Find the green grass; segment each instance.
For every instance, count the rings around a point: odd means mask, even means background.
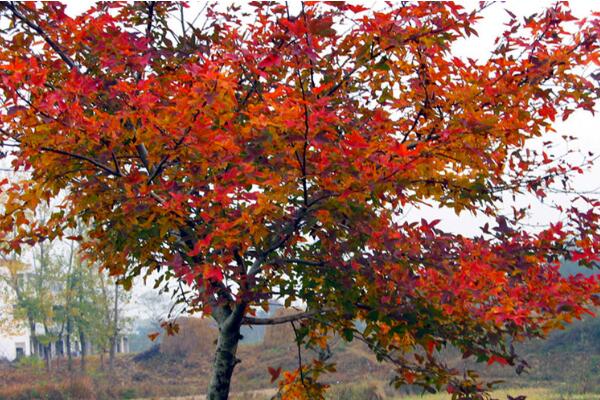
[[[526,396],[527,400],[600,400],[600,393],[580,394],[560,393],[555,390],[547,388],[516,388],[514,389],[503,389],[492,392],[492,398],[500,400],[506,400],[508,395],[515,397],[521,395]],[[357,391],[349,391],[332,388],[329,399],[338,400],[350,400],[359,399],[364,400],[365,391],[361,390],[370,385],[359,385],[353,385]],[[232,394],[232,400],[266,400],[271,399],[274,394],[274,390],[261,390],[249,392]],[[383,397],[387,400],[448,400],[452,397],[445,393],[440,393],[436,394],[409,395],[390,397]],[[193,396],[187,397],[179,397],[161,398],[158,400],[197,400],[204,399],[204,396]]]
[[[507,395],[514,397],[522,395],[526,396],[527,400],[600,400],[600,393],[588,394],[579,394],[561,393],[552,389],[544,388],[517,388],[513,389],[503,389],[492,392],[492,398],[502,400],[507,399]],[[395,400],[444,400],[451,399],[450,395],[443,393],[436,394],[412,395],[396,397]]]
[[[441,392],[436,394],[403,394],[395,393],[385,382],[377,381],[368,381],[361,383],[346,385],[342,384],[338,385],[333,385],[328,392],[328,400],[363,400],[367,399],[404,400],[451,400],[451,395],[445,392]],[[552,385],[546,386],[502,388],[495,390],[491,393],[491,399],[507,400],[509,395],[514,398],[520,396],[526,396],[526,400],[600,400],[600,393],[584,393],[569,391],[567,386],[563,387]]]

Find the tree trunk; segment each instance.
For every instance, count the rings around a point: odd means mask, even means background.
[[[44,354],[45,364],[47,372],[50,372],[51,370],[51,343],[45,346],[44,347]]]
[[[67,321],[67,325],[66,330],[67,328],[66,339],[66,345],[67,361],[68,371],[72,371],[72,359],[71,342],[72,326],[72,322],[70,317],[68,317]]]
[[[116,341],[114,336],[113,335],[110,339],[109,344],[109,371],[112,371],[114,367],[114,361],[116,349]]]
[[[29,318],[30,334],[30,352],[32,356],[34,355],[39,356],[39,346],[36,335],[35,328],[35,323],[32,318]]]
[[[71,336],[73,332],[72,305],[72,296],[75,291],[75,274],[73,274],[75,247],[75,241],[72,240],[70,246],[70,250],[68,267],[67,276],[68,288],[66,300],[66,311],[67,315],[66,328],[66,346],[68,371],[71,372],[73,368],[71,342]]]
[[[234,313],[239,315],[231,314],[223,323],[219,323],[219,333],[215,357],[213,364],[213,371],[210,384],[208,389],[207,400],[227,400],[229,395],[232,374],[236,365],[239,361],[236,356],[239,341],[241,337],[240,332],[241,322],[243,311]]]
[[[83,331],[80,331],[79,336],[80,337],[81,355],[80,362],[81,360],[81,372],[85,374],[86,366],[86,358],[85,360],[87,350],[86,341],[85,335]]]
[[[115,283],[114,301],[113,320],[113,329],[112,336],[110,340],[109,365],[109,370],[113,372],[114,366],[114,362],[116,350],[118,334],[119,334],[118,323],[118,317],[119,319],[118,310],[118,298],[119,286]]]

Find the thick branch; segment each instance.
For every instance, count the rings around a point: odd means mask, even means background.
[[[297,230],[305,216],[310,212],[312,207],[322,201],[338,194],[329,192],[331,193],[326,193],[308,202],[306,207],[303,207],[297,210],[296,215],[292,221],[278,232],[280,237],[274,239],[271,245],[264,251],[259,253],[248,272],[248,276],[254,276],[259,272],[262,265],[268,256],[283,246],[292,236]]]
[[[146,37],[149,39],[153,39],[151,38],[152,30],[152,24],[153,20],[154,10],[156,3],[152,2],[147,2],[147,15],[148,13],[146,31]]]
[[[92,158],[82,155],[61,150],[48,147],[40,147],[40,150],[54,153],[63,155],[80,160],[88,162],[99,168],[105,172],[115,176],[121,176],[121,173],[119,171],[111,169],[110,167],[103,163]]]
[[[154,179],[159,176],[165,167],[167,162],[169,159],[169,155],[165,154],[156,166],[153,167],[153,171],[148,170],[149,172],[148,184],[151,184]],[[192,125],[187,127],[182,135],[175,144],[173,151],[177,150],[179,146],[181,146],[192,129]],[[192,124],[195,122],[200,112],[198,109],[194,114],[192,118]],[[163,132],[161,128],[157,127],[161,132]]]
[[[154,169],[150,163],[149,160],[149,155],[147,150],[144,144],[139,144],[135,146],[142,163],[147,171],[148,175],[151,176],[153,175]]]
[[[324,266],[325,264],[324,262],[320,261],[313,261],[301,259],[277,259],[273,261],[276,263],[296,264],[310,266]]]
[[[71,69],[79,70],[75,64],[71,59],[60,47],[55,41],[51,39],[47,33],[38,25],[33,22],[20,12],[12,2],[7,2],[6,6],[13,14],[17,18],[41,36],[44,40],[59,56],[68,66]]]
[[[286,243],[298,228],[302,220],[309,211],[309,207],[303,207],[297,211],[296,215],[291,222],[280,231],[278,236],[269,247],[258,256],[254,262],[248,273],[249,276],[253,276],[259,272],[263,262],[267,259],[268,256]]]
[[[244,317],[242,320],[242,324],[247,325],[275,325],[289,323],[300,320],[312,318],[318,315],[325,314],[334,310],[331,308],[324,308],[326,309],[308,311],[286,316],[276,317],[263,318],[251,317]]]

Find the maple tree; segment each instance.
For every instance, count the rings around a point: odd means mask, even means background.
[[[6,2],[0,6],[5,28],[0,36],[1,140],[12,169],[29,173],[26,180],[1,184],[8,199],[0,223],[2,232],[18,232],[2,241],[5,251],[61,236],[79,220],[90,226],[90,236],[80,244],[88,257],[100,263],[128,287],[135,276],[158,276],[154,287],[173,293],[191,311],[214,318],[220,329],[208,398],[225,399],[228,395],[242,324],[296,323],[299,342],[326,349],[328,334],[365,341],[380,359],[391,362],[396,371],[394,384],[418,384],[430,390],[445,388],[456,397],[482,397],[486,390],[473,373],[462,374],[439,361],[435,351],[450,345],[482,362],[514,365],[519,372],[527,365],[513,349],[513,342],[544,335],[599,303],[600,282],[596,276],[561,277],[558,268],[561,257],[591,267],[599,263],[599,200],[582,196],[563,210],[564,219],[545,229],[527,229],[523,209],[505,216],[500,209],[504,194],[526,193],[542,199],[557,183],[567,185],[583,168],[551,155],[547,144],[537,151],[527,146],[528,139],[553,134],[552,124],[579,109],[593,111],[599,95],[598,82],[583,68],[599,66],[599,12],[577,21],[563,2],[523,20],[512,15],[487,61],[454,56],[452,45],[473,33],[485,4],[473,12],[451,2],[390,4],[380,12],[340,2],[303,3],[300,12],[291,12],[284,4],[254,2],[248,8],[207,6],[202,26],[184,18],[185,4],[164,2],[98,3],[76,18],[66,15],[63,4]],[[497,222],[483,227],[480,236],[469,237],[442,231],[435,221],[407,222],[396,218],[404,209],[428,201],[462,212],[480,213]],[[331,368],[324,357],[291,371],[269,370],[286,398],[319,398],[324,387],[317,382],[318,374]],[[259,318],[253,313],[273,298],[305,306],[305,311],[279,318]],[[44,225],[28,217],[28,211],[54,198],[61,203]]]

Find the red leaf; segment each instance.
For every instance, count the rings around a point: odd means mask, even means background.
[[[282,369],[282,367],[275,369],[271,367],[268,367],[268,371],[271,376],[271,383],[275,382],[277,380],[281,373]]]
[[[347,5],[347,9],[348,9],[355,13],[363,12],[368,10],[368,8],[358,5]]]
[[[425,342],[426,348],[427,353],[431,355],[435,349],[436,343],[435,341],[430,339],[431,340],[427,340],[426,344]]]
[[[302,19],[297,19],[293,21],[291,21],[286,18],[280,18],[279,23],[292,33],[297,36],[301,36],[307,33],[306,25],[304,24]]]
[[[332,27],[333,23],[333,19],[329,16],[324,18],[315,19],[309,22],[309,26],[310,32],[316,35],[325,36],[330,36],[335,34],[336,32]]]
[[[187,285],[192,285],[195,279],[195,274],[191,272],[187,272],[183,277],[184,280]]]
[[[258,65],[259,68],[266,68],[275,66],[280,64],[281,60],[280,56],[274,53],[267,55]]]
[[[209,234],[202,239],[197,241],[192,250],[187,254],[191,257],[194,257],[198,255],[199,255],[202,250],[203,249],[209,246],[212,240],[212,234]]]
[[[369,145],[365,139],[359,134],[355,132],[346,135],[346,138],[347,142],[351,147],[356,148],[367,148],[370,146]]]
[[[539,115],[545,118],[549,118],[552,121],[554,121],[557,113],[556,109],[552,106],[547,104],[544,105],[539,108]]]
[[[159,332],[155,332],[151,333],[147,335],[148,337],[151,341],[155,341],[160,334]]]
[[[582,251],[572,251],[571,254],[571,260],[574,262],[578,262],[582,260],[589,262],[596,261],[600,259],[598,255],[594,253],[591,249],[587,248]]]
[[[488,365],[492,365],[495,361],[496,362],[502,365],[508,365],[508,361],[502,357],[496,355],[492,355],[489,359],[487,363]]]
[[[204,275],[205,279],[210,280],[222,281],[223,279],[223,274],[220,268],[211,266],[208,266],[205,270]]]

